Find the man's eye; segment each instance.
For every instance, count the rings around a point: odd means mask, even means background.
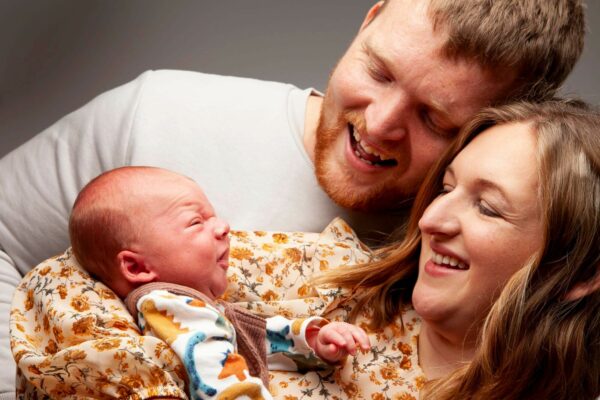
[[[451,138],[455,136],[457,132],[457,128],[449,128],[443,127],[436,123],[432,117],[429,111],[425,109],[422,109],[420,115],[421,113],[421,118],[426,127],[435,134],[445,138]]]
[[[392,80],[388,74],[383,71],[379,68],[371,65],[367,67],[367,69],[369,74],[375,81],[384,83],[388,83],[392,82]]]
[[[190,224],[190,226],[201,225],[202,225],[203,221],[202,219],[197,218],[193,220],[192,220]]]

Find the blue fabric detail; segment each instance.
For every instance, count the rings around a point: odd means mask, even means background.
[[[294,341],[291,339],[287,339],[287,335],[288,335],[290,331],[290,327],[286,325],[282,330],[278,331],[267,330],[266,335],[269,341],[270,345],[271,353],[284,352],[290,352],[290,348],[294,346]]]
[[[216,389],[204,383],[197,372],[194,356],[194,349],[197,344],[202,342],[206,339],[206,335],[201,332],[197,332],[194,336],[190,337],[186,347],[184,362],[190,379],[191,393],[195,400],[198,398],[197,391],[199,390],[209,396],[213,396],[217,393]]]

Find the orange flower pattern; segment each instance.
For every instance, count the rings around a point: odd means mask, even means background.
[[[19,367],[16,389],[18,399],[42,399],[46,398],[65,399],[99,398],[104,399],[127,396],[131,399],[141,399],[156,395],[172,396],[183,399],[187,398],[183,376],[177,374],[179,363],[170,349],[157,339],[140,335],[138,328],[120,300],[106,286],[93,280],[77,263],[69,250],[64,254],[45,261],[26,275],[15,292],[11,312],[11,346]]]
[[[135,400],[156,396],[169,396],[185,399],[185,371],[171,348],[153,337],[141,336],[137,327],[119,299],[105,286],[91,279],[78,265],[68,249],[64,254],[46,261],[27,274],[16,291],[11,312],[11,346],[20,369],[17,376],[17,395],[18,399],[51,398],[77,399],[84,398],[127,398]],[[334,267],[346,267],[372,259],[373,255],[357,238],[351,228],[340,219],[336,219],[321,233],[281,233],[241,231],[232,231],[228,290],[223,298],[262,314],[301,318],[317,315],[332,320],[344,320],[354,301],[344,289],[313,288],[307,282],[312,275]],[[413,310],[405,310],[403,317],[382,330],[368,331],[373,348],[367,353],[348,358],[335,369],[305,373],[270,371],[270,389],[275,399],[367,399],[384,400],[393,399],[416,400],[426,380],[418,364],[417,344],[420,322]],[[357,323],[364,328],[368,327],[369,310],[365,308]]]

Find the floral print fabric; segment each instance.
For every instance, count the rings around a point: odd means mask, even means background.
[[[10,322],[12,352],[19,368],[17,383],[17,398],[55,398],[59,399],[112,398],[142,399],[161,394],[185,398],[185,372],[173,351],[163,342],[153,337],[141,335],[134,321],[115,294],[104,285],[90,278],[76,262],[69,250],[65,254],[45,261],[28,273],[18,287],[13,298]]]
[[[171,349],[165,344],[150,336],[141,336],[126,308],[108,288],[88,277],[68,250],[64,255],[49,260],[39,265],[25,277],[16,292],[11,313],[11,346],[21,374],[17,389],[18,397],[23,399],[48,397],[68,399],[93,398],[147,398],[157,395],[185,398],[185,371]],[[267,316],[282,315],[288,318],[318,316],[333,320],[345,320],[354,302],[350,293],[341,289],[310,288],[308,280],[312,275],[334,267],[348,268],[352,265],[370,260],[373,256],[344,221],[336,219],[321,234],[232,231],[230,258],[229,286],[224,298]],[[367,326],[370,310],[364,309],[357,322],[369,334],[372,350],[347,359],[331,370],[304,373],[294,372],[270,371],[270,390],[275,398],[289,400],[313,398],[330,399],[416,399],[425,379],[418,365],[417,344],[420,322],[412,309],[403,313],[404,328],[399,318],[384,329],[373,331]]]

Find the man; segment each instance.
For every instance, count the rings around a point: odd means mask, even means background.
[[[431,164],[438,159],[461,125],[481,107],[518,98],[541,98],[552,94],[566,77],[581,53],[584,31],[582,4],[577,0],[558,0],[550,4],[545,0],[391,0],[371,7],[354,41],[333,72],[324,98],[314,92],[276,83],[175,71],[147,72],[131,83],[104,94],[60,121],[0,161],[0,257],[2,338],[6,336],[10,296],[21,275],[41,260],[67,248],[67,215],[79,189],[100,172],[124,165],[153,165],[177,171],[196,179],[216,205],[217,213],[238,229],[319,231],[332,217],[342,214],[365,238],[375,230],[389,231],[398,221]],[[6,374],[0,394],[12,397],[12,374]],[[3,365],[10,365],[7,339],[0,348]]]

